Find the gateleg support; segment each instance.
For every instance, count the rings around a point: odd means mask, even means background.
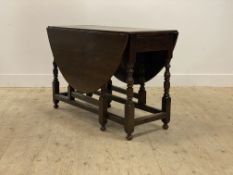
[[[135,114],[135,106],[133,100],[134,94],[133,90],[134,80],[133,76],[134,70],[134,65],[136,60],[136,56],[135,43],[136,43],[135,36],[132,36],[130,40],[129,49],[130,50],[128,58],[127,67],[127,78],[126,76],[127,89],[126,93],[127,99],[125,105],[125,112],[124,127],[125,131],[127,134],[126,139],[128,140],[132,140],[133,136],[132,133],[133,135],[135,124],[135,118],[134,120]]]
[[[107,130],[106,129],[107,119],[108,115],[107,111],[108,107],[108,98],[106,92],[107,94],[107,84],[106,84],[101,87],[101,91],[99,99],[99,122],[101,126],[100,129],[103,131]]]
[[[60,90],[59,89],[58,72],[58,68],[55,62],[54,60],[53,65],[53,79],[54,77],[52,85],[53,89],[53,99],[54,107],[56,110],[59,106],[58,107],[59,99],[58,101],[55,97],[56,94],[59,94]]]
[[[163,120],[162,118],[163,125],[163,129],[167,129],[169,128],[168,124],[170,121],[171,102],[171,99],[169,91],[170,91],[170,61],[172,57],[173,56],[168,56],[165,62],[165,66],[164,81],[164,94],[162,98],[162,112],[163,110],[166,114],[166,116]]]

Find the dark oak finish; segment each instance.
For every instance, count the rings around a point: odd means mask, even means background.
[[[170,85],[170,62],[176,42],[178,34],[177,30],[156,30],[146,29],[124,28],[100,26],[60,26],[56,27],[47,27],[49,40],[54,57],[54,67],[53,72],[54,76],[53,85],[53,97],[54,107],[58,108],[58,102],[61,101],[74,105],[99,114],[99,122],[101,126],[101,130],[105,130],[108,119],[116,122],[124,126],[125,131],[127,134],[126,139],[131,140],[133,136],[134,127],[138,125],[156,120],[162,120],[164,129],[168,129],[168,123],[170,122],[171,98],[169,93]],[[158,74],[165,67],[164,80],[164,94],[162,98],[162,108],[158,109],[147,105],[145,83]],[[125,113],[124,117],[119,116],[108,111],[112,100],[121,103],[125,105]],[[59,93],[58,68],[69,84],[67,92],[63,93]],[[127,84],[127,89],[120,88],[112,85],[111,77],[114,75],[117,79]],[[153,114],[134,119],[135,107],[144,110]],[[122,98],[111,93],[115,91],[126,95],[126,98]],[[133,92],[133,86],[138,83],[140,86],[138,93]],[[93,94],[99,95],[99,99],[92,98]],[[137,103],[132,99],[137,98]]]
[[[164,82],[164,94],[162,100],[162,112],[163,110],[166,114],[166,118],[165,118],[162,120],[164,124],[163,127],[164,129],[168,129],[168,124],[170,121],[170,114],[171,102],[171,98],[169,93],[170,87],[170,62],[171,56],[169,56],[166,58],[165,65]]]
[[[59,100],[58,101],[55,97],[56,94],[59,94],[59,87],[58,74],[58,70],[57,66],[55,62],[53,62],[53,72],[54,78],[52,86],[53,88],[53,97],[54,107],[55,109],[59,107],[58,106]]]
[[[69,29],[53,27],[48,27],[48,34],[55,61],[64,77],[71,86],[76,89],[80,92],[91,93],[99,89],[102,85],[108,81],[117,69],[119,64],[120,64],[122,55],[125,49],[128,39],[128,34],[108,33],[96,31],[83,30],[73,29]]]
[[[100,130],[101,129],[103,132],[106,129],[105,126],[107,122],[107,115],[108,101],[109,103],[107,96],[106,97],[107,89],[107,84],[104,84],[101,88],[101,93],[99,99],[99,122],[101,126]]]
[[[125,116],[124,127],[125,131],[127,134],[127,139],[130,140],[132,139],[132,134],[134,130],[134,118],[135,106],[133,102],[133,88],[134,80],[133,76],[134,70],[134,66],[136,59],[135,44],[135,36],[131,36],[131,39],[129,43],[128,59],[127,64],[126,73],[127,71],[126,79],[127,87],[127,91],[126,96],[127,94],[127,99],[125,105]]]

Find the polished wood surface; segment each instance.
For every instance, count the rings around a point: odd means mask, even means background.
[[[60,70],[64,77],[70,85],[79,91],[88,93],[93,92],[97,90],[107,81],[108,81],[117,69],[121,61],[121,58],[126,46],[128,38],[127,34],[121,34],[115,33],[109,34],[97,32],[91,32],[76,30],[67,30],[62,28],[58,28],[48,27],[48,34],[55,61]]]
[[[154,29],[142,28],[124,27],[105,26],[93,25],[72,25],[70,26],[51,26],[54,28],[59,28],[75,30],[80,30],[101,32],[121,33],[125,33],[138,34],[142,33],[144,34],[146,33],[156,35],[154,34],[158,34],[170,32],[176,32],[176,30],[162,30]]]
[[[140,84],[139,79],[139,75],[143,76],[146,82],[153,78],[156,74],[160,72],[164,65],[167,54],[171,54],[174,48],[177,38],[178,32],[174,30],[159,30],[145,29],[125,28],[101,26],[68,26],[56,27],[47,27],[47,29],[50,43],[53,53],[55,61],[64,77],[68,81],[70,85],[81,92],[89,93],[98,90],[104,83],[110,79],[112,75],[124,82],[126,82],[127,76],[127,65],[129,48],[133,47],[136,55],[135,59],[133,79],[134,77],[134,84]],[[144,66],[144,74],[140,74],[140,66]],[[132,37],[135,40],[132,42]]]
[[[48,27],[47,29],[50,43],[54,57],[53,70],[54,75],[53,88],[53,97],[54,107],[58,108],[59,100],[99,114],[99,121],[102,131],[106,130],[107,121],[111,120],[123,125],[128,140],[132,139],[135,126],[150,122],[157,120],[162,120],[164,129],[168,129],[168,124],[170,121],[171,98],[169,93],[170,87],[170,61],[173,55],[173,51],[177,40],[178,32],[174,30],[166,31],[134,29],[130,28],[121,28],[101,26],[71,26],[67,27]],[[160,72],[163,67],[165,68],[164,79],[164,94],[162,98],[162,107],[159,109],[147,105],[145,83],[155,76]],[[124,116],[112,113],[108,111],[112,101],[115,101],[124,104]],[[59,93],[58,67],[69,84],[67,93]],[[116,77],[127,84],[127,88],[123,89],[112,85],[111,79],[112,75]],[[135,109],[138,108],[151,113],[150,115],[141,116],[140,118],[135,118]],[[140,85],[139,93],[135,93],[133,87],[135,83]],[[113,91],[124,94],[126,98],[119,97],[113,94]],[[92,98],[93,93],[99,96],[98,102]],[[137,98],[137,103],[133,100]]]

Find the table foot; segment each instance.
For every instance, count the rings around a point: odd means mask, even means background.
[[[132,134],[128,134],[126,137],[126,139],[130,141],[131,140],[133,139],[133,135]]]
[[[163,129],[167,130],[169,127],[170,126],[166,123],[163,124]]]
[[[105,126],[101,126],[100,129],[102,131],[106,131],[106,127]]]
[[[58,109],[59,107],[58,103],[55,103],[53,107],[55,108],[53,109]]]

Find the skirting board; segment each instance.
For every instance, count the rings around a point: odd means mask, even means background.
[[[233,74],[172,74],[171,79],[171,85],[174,86],[203,86],[224,87],[232,87],[233,85]],[[51,87],[51,83],[53,78],[52,74],[0,74],[0,87]],[[146,85],[150,87],[157,86],[162,86],[163,84],[163,74],[160,74],[154,78],[146,84]],[[113,82],[114,84],[120,86],[125,86],[125,84],[119,81],[115,78],[114,77]],[[67,86],[66,82],[62,76],[60,76],[59,79],[61,86]]]

